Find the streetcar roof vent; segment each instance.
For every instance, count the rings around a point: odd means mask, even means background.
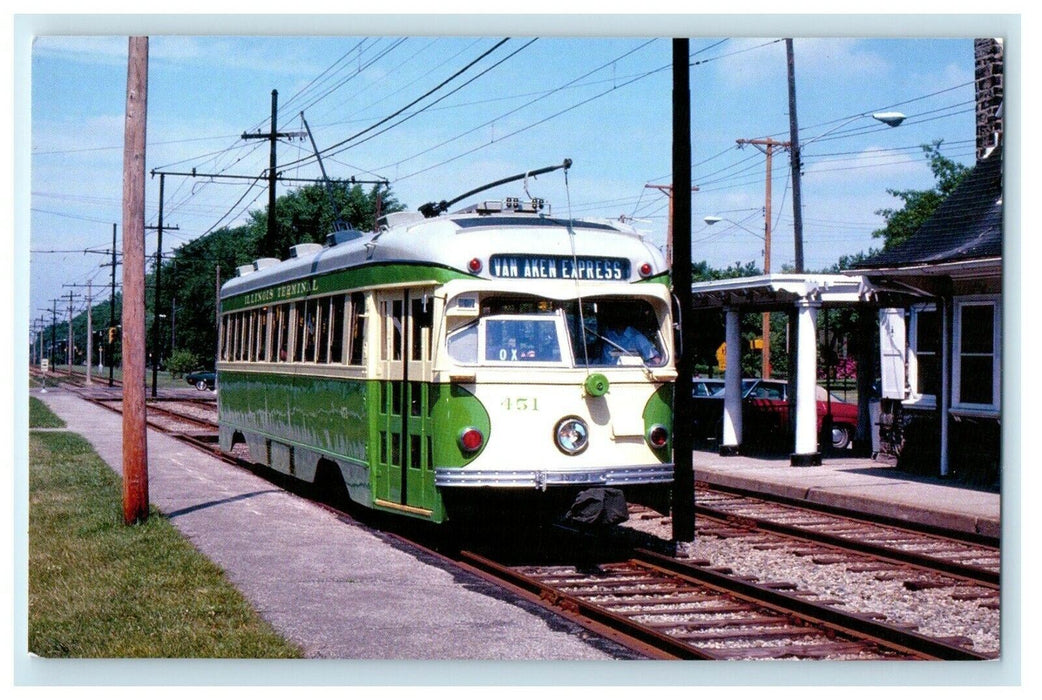
[[[325,243],[326,247],[331,247],[353,240],[360,238],[364,233],[355,229],[348,228],[335,231],[331,233],[327,234]]]
[[[316,254],[322,250],[323,246],[316,243],[302,243],[290,247],[290,254],[292,258],[300,258]]]
[[[254,265],[251,264],[247,265],[237,266],[237,272],[239,277],[243,277],[252,273],[255,271]]]
[[[254,261],[252,266],[253,270],[257,271],[277,264],[281,262],[278,258],[266,257],[265,258],[261,258]]]
[[[383,231],[398,226],[416,222],[423,221],[425,217],[419,212],[404,211],[389,213],[379,218],[377,222],[377,231]]]

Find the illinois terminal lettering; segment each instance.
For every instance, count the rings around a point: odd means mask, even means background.
[[[290,283],[249,293],[245,296],[245,305],[249,306],[255,304],[288,299],[317,291],[318,285],[317,280],[309,280]]]

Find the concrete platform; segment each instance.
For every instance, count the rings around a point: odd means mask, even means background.
[[[1001,536],[1001,500],[999,493],[967,487],[943,479],[908,474],[885,462],[847,456],[825,457],[821,466],[790,467],[789,457],[720,456],[713,451],[694,452],[695,478],[711,484],[761,491],[775,495],[864,512],[904,521],[995,537]]]

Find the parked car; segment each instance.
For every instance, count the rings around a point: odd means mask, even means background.
[[[194,386],[201,391],[214,389],[216,380],[216,374],[212,371],[196,371],[190,373],[185,376],[187,383]]]
[[[789,386],[786,380],[754,379],[742,379],[743,437],[758,440],[791,436],[789,405]],[[846,449],[856,434],[858,419],[858,405],[847,402],[818,385],[817,390],[817,428],[820,434],[826,416],[831,415],[831,444],[834,449]],[[695,403],[695,433],[703,439],[713,437],[719,439],[721,433],[724,391],[722,380],[711,380],[696,378],[694,382],[693,395],[698,399]],[[718,381],[719,385],[713,393],[704,393],[707,388]]]

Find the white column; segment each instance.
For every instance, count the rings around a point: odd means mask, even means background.
[[[723,455],[738,454],[742,439],[742,430],[741,343],[738,309],[727,307],[725,311],[726,324],[725,329],[726,353],[725,386],[722,439],[719,452]]]
[[[796,400],[795,440],[795,451],[791,458],[791,462],[794,466],[821,465],[821,458],[818,448],[816,391],[817,349],[816,316],[821,303],[802,300],[796,304],[798,309],[797,334]]]

